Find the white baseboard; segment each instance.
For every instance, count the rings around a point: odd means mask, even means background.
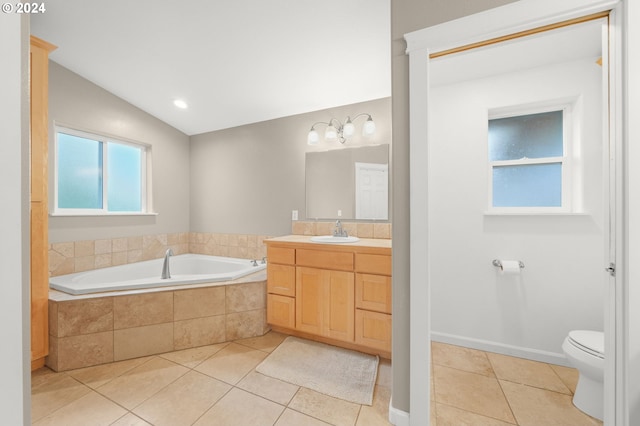
[[[398,409],[392,406],[392,397],[389,403],[389,421],[392,425],[399,426],[410,426],[409,413]]]
[[[489,341],[431,331],[431,340],[433,341],[461,346],[496,353],[512,356],[553,364],[571,367],[563,353],[557,353],[522,347],[515,346]]]

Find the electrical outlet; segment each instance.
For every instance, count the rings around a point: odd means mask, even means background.
[[[298,220],[298,210],[292,210],[292,220]]]
[[[337,212],[337,216],[340,217],[342,216],[342,210],[338,210]]]

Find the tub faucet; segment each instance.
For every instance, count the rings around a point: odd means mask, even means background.
[[[338,237],[348,237],[348,235],[347,231],[343,229],[342,225],[340,220],[337,220],[335,226],[333,233],[333,236]]]
[[[175,255],[170,247],[166,252],[165,254],[163,266],[162,270],[161,279],[167,279],[171,278],[170,271],[170,264],[169,257]]]

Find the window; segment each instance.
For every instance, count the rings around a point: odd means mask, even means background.
[[[569,107],[559,107],[525,114],[492,116],[488,119],[488,139],[490,211],[568,211],[569,189],[568,135]]]
[[[100,135],[64,128],[56,127],[56,140],[54,206],[53,214],[77,214],[81,215],[104,214],[132,214],[147,213],[150,206],[147,190],[149,147],[138,143],[127,142]]]

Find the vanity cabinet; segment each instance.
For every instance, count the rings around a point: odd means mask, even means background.
[[[335,245],[314,243],[306,236],[288,236],[267,240],[267,321],[275,330],[345,347],[360,350],[390,358],[391,346],[391,249],[389,240],[361,240],[354,244]]]

